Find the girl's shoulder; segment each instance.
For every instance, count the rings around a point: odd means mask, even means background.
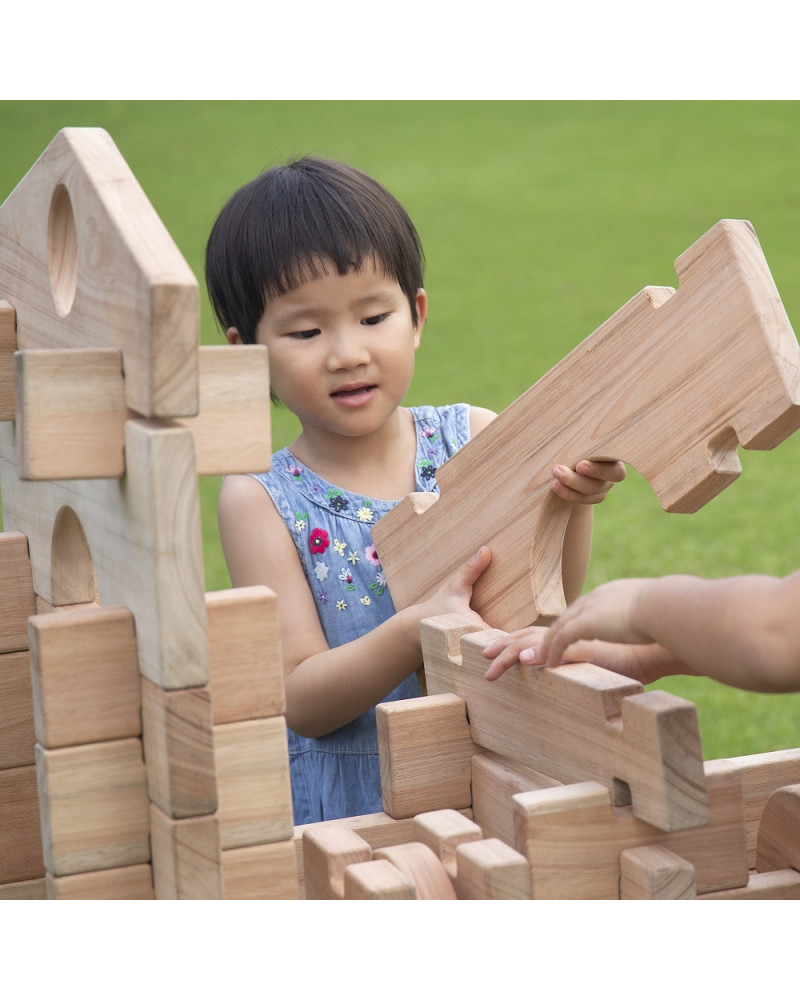
[[[415,406],[409,408],[414,419],[419,440],[429,444],[439,443],[444,450],[443,458],[451,455],[465,444],[470,439],[470,405],[465,403],[458,403],[441,406]]]

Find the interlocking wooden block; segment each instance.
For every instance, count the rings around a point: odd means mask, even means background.
[[[796,900],[800,899],[800,873],[794,869],[759,873],[751,871],[747,885],[741,887],[703,894],[696,897],[701,900],[734,900],[746,899],[777,900],[781,899]]]
[[[285,690],[276,593],[263,585],[205,593],[208,628],[210,686],[214,723],[220,724],[285,714]]]
[[[45,877],[47,898],[53,900],[151,900],[155,898],[151,864],[140,864],[123,867],[63,876],[55,876],[48,872]]]
[[[172,818],[177,819],[208,814],[217,811],[217,801],[211,699],[208,687],[165,691],[147,679],[141,678],[142,729],[144,753],[150,799]]]
[[[694,865],[659,843],[623,850],[620,855],[620,899],[696,899]]]
[[[757,870],[761,872],[791,868],[800,871],[800,784],[779,788],[771,794],[763,810],[757,838]]]
[[[368,843],[347,826],[328,823],[306,825],[302,835],[305,881],[305,899],[342,899],[344,895],[344,883],[345,871],[350,864],[372,861],[372,851]]]
[[[17,347],[16,334],[16,313],[12,306],[4,300],[0,300],[0,421],[13,420],[15,416],[14,365],[13,357]]]
[[[449,876],[442,863],[433,851],[424,844],[414,842],[377,849],[374,853],[375,860],[387,860],[397,867],[414,885],[418,899],[429,899],[454,900],[456,896]]]
[[[225,899],[236,900],[298,900],[298,883],[295,847],[293,841],[289,840],[222,851],[222,859]]]
[[[796,748],[732,758],[731,762],[740,768],[743,785],[749,866],[753,870],[757,865],[757,838],[762,815],[767,802],[772,793],[783,786],[800,783],[800,748]]]
[[[43,878],[44,870],[36,772],[35,765],[0,770],[0,884]]]
[[[149,803],[141,743],[137,737],[121,740],[50,750],[36,745],[36,772],[39,790],[44,857],[47,870],[57,876],[142,863],[150,860],[149,827]]]
[[[136,638],[133,617],[127,608],[88,606],[30,617],[28,625],[33,683],[36,738],[43,747],[52,748],[72,746],[137,736],[141,733],[141,701]]]
[[[36,613],[36,608],[27,536],[16,531],[0,532],[0,653],[28,650],[27,618]]]
[[[214,726],[215,761],[221,846],[224,850],[240,847],[291,839],[293,832],[293,819],[286,725],[283,716]]]
[[[150,807],[150,819],[152,846],[152,865],[156,899],[223,899],[223,880],[218,819],[214,814],[175,820],[169,817],[154,804]]]
[[[29,653],[26,651],[0,654],[0,709],[2,716],[0,727],[0,770],[35,764],[34,746],[35,742],[33,704]]]
[[[417,895],[415,885],[408,876],[388,860],[381,859],[351,864],[344,871],[344,900],[385,900],[416,899]]]
[[[513,795],[522,792],[557,786],[563,783],[539,771],[514,762],[489,751],[483,751],[472,756],[472,805],[473,817],[487,838],[497,838],[509,845],[515,844]]]
[[[625,849],[660,843],[695,866],[697,893],[744,886],[748,879],[741,779],[738,769],[722,760],[705,765],[711,817],[705,826],[667,833],[635,817],[630,807],[613,808],[609,788],[592,781],[515,795],[517,850],[527,858],[530,866],[534,899],[619,899],[620,855]]]
[[[573,466],[583,458],[624,460],[649,482],[667,512],[696,512],[741,473],[736,446],[769,450],[800,427],[800,350],[752,227],[747,221],[721,220],[676,260],[680,289],[646,287],[494,420],[487,428],[436,471],[440,494],[411,494],[374,525],[373,536],[396,608],[403,608],[427,598],[483,544],[492,548],[492,563],[473,587],[472,606],[490,626],[510,631],[560,614],[564,607],[561,573],[563,537],[572,507],[551,492],[551,470],[556,463]],[[480,504],[465,504],[464,497],[480,497]]]
[[[639,683],[591,664],[573,664],[552,669],[513,666],[499,680],[489,683],[484,676],[489,663],[481,652],[500,634],[495,630],[480,631],[460,615],[429,618],[420,624],[428,691],[432,694],[453,693],[464,699],[472,738],[480,746],[565,782],[597,780],[613,790],[615,805],[632,804],[636,816],[664,830],[685,829],[705,823],[709,815],[696,706],[664,691],[645,691]],[[451,633],[461,638],[457,653]]]
[[[463,699],[452,694],[445,694],[378,704],[376,713],[384,812],[396,818],[407,817],[437,809],[458,809],[471,806],[471,757],[477,751],[471,736]]]
[[[413,841],[424,844],[430,848],[442,863],[449,876],[454,879],[457,871],[456,854],[458,847],[462,844],[482,839],[483,834],[479,826],[459,812],[451,809],[443,809],[420,814],[415,817]]]
[[[531,899],[530,871],[526,858],[507,844],[496,838],[487,838],[460,844],[456,850],[456,873],[453,883],[458,899]]]

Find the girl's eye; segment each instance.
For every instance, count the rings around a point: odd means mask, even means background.
[[[289,334],[290,337],[300,340],[309,340],[319,335],[320,331],[319,329],[308,329],[310,330],[295,331]]]
[[[366,318],[361,321],[362,325],[372,326],[380,323],[385,320],[389,313],[384,313],[379,315],[371,316]]]

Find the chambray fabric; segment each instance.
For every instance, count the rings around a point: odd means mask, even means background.
[[[300,464],[287,448],[273,454],[271,471],[253,476],[265,487],[290,531],[315,600],[322,627],[330,648],[358,638],[392,616],[395,611],[372,539],[371,526],[398,503],[363,497],[334,486]],[[289,730],[288,736],[295,825],[382,811],[375,708],[321,739],[303,737]],[[469,440],[469,405],[463,404],[440,407],[411,407],[417,432],[416,487],[419,492],[438,492],[436,469]],[[411,676],[388,695],[385,702],[414,697],[422,694],[415,674]],[[372,664],[365,662],[360,667],[368,671]]]

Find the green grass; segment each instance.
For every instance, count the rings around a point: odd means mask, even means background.
[[[147,102],[0,103],[0,200],[13,188],[61,126],[98,125],[108,130],[201,283],[206,234],[227,196],[262,169],[295,154],[310,152],[348,160],[379,178],[403,201],[420,229],[427,255],[426,284],[432,306],[409,403],[469,402],[502,410],[644,285],[676,285],[673,260],[720,218],[747,218],[755,226],[790,319],[800,318],[800,282],[796,281],[800,211],[798,104],[791,102],[329,102],[173,103]],[[618,576],[690,572],[713,576],[744,572],[785,574],[800,566],[796,521],[800,434],[770,453],[742,453],[743,476],[704,509],[692,516],[664,514],[647,483],[633,472],[597,511],[594,550],[587,587]],[[706,757],[730,756],[799,745],[800,696],[748,695],[704,679],[675,678],[661,685],[697,703]],[[207,590],[230,586],[217,537],[214,509],[218,479],[201,480]],[[297,426],[289,413],[274,411],[273,446],[291,441]],[[202,291],[202,341],[222,343]]]

